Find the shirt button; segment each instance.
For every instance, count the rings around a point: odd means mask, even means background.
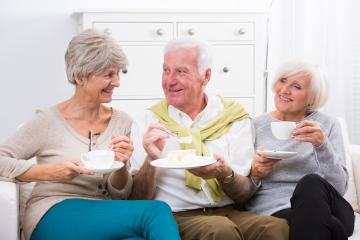
[[[98,185],[98,189],[102,189],[102,185]]]

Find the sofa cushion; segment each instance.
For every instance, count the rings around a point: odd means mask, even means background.
[[[32,192],[35,182],[32,182],[28,183],[20,183],[19,186],[19,215],[20,227],[22,227],[22,225],[26,204]]]
[[[354,176],[354,180],[357,196],[358,204],[357,208],[355,208],[353,209],[359,213],[360,213],[360,145],[350,145],[350,150],[352,162],[353,172]]]
[[[359,208],[356,189],[354,180],[354,176],[352,160],[350,153],[350,146],[346,123],[344,119],[342,118],[338,118],[342,131],[343,138],[344,144],[346,161],[346,165],[349,176],[348,187],[347,191],[344,196],[345,199],[350,203],[354,210]]]
[[[352,236],[347,239],[349,240],[359,240],[360,238],[360,214],[356,213],[355,214],[355,218],[354,231]]]

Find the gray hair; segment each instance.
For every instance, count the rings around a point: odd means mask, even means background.
[[[65,56],[66,70],[68,81],[75,85],[76,83],[75,79],[77,78],[88,77],[92,75],[104,72],[110,66],[117,68],[119,70],[125,68],[127,64],[127,58],[123,51],[114,38],[112,38],[107,32],[100,32],[93,29],[86,29],[74,37],[73,37],[68,46]]]
[[[276,82],[283,78],[298,74],[302,74],[310,77],[310,96],[308,100],[308,104],[307,111],[310,112],[314,111],[322,107],[326,103],[328,95],[328,86],[325,74],[319,65],[315,64],[311,64],[302,60],[295,59],[297,60],[292,60],[287,62],[280,67],[273,81],[272,86],[273,92]]]
[[[171,41],[167,43],[164,50],[164,54],[179,49],[185,49],[196,48],[198,52],[197,62],[198,66],[198,70],[199,74],[203,75],[207,69],[210,69],[212,65],[212,54],[210,45],[204,42],[197,40],[189,38],[182,38],[180,39],[171,40]]]

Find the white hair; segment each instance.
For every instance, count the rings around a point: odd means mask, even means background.
[[[198,70],[199,74],[203,75],[207,69],[210,69],[212,65],[212,54],[210,45],[205,42],[189,38],[179,38],[181,39],[170,40],[172,41],[168,42],[164,49],[164,54],[179,49],[185,49],[196,48],[198,52],[197,58]]]
[[[297,60],[292,60],[285,63],[279,68],[275,77],[273,81],[272,86],[273,92],[276,82],[283,78],[284,78],[298,74],[302,74],[309,77],[310,81],[310,89],[311,87],[310,95],[308,101],[308,107],[307,111],[311,112],[320,108],[326,103],[328,95],[328,86],[325,74],[319,65],[306,62],[302,60],[296,59]]]
[[[68,81],[73,84],[76,84],[75,78],[88,77],[92,75],[104,72],[109,66],[114,67],[118,70],[125,68],[127,64],[127,58],[123,51],[114,38],[112,38],[107,32],[99,32],[93,29],[86,29],[74,37],[73,37],[68,46],[65,56],[66,70]]]

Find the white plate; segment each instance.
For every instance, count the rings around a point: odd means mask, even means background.
[[[283,151],[271,150],[264,150],[263,152],[262,150],[262,155],[266,157],[266,158],[279,159],[283,159],[291,157],[296,155],[298,153],[294,152]]]
[[[214,158],[206,156],[196,156],[193,161],[185,160],[183,162],[173,161],[175,160],[170,160],[167,158],[158,159],[151,162],[151,165],[156,167],[174,169],[190,169],[209,165],[215,163],[216,161]]]
[[[116,170],[121,169],[124,165],[124,163],[123,162],[115,161],[111,167],[109,168],[97,168],[89,167],[85,165],[84,167],[90,170],[92,170],[96,172],[97,173],[103,173],[103,174],[112,172]]]

